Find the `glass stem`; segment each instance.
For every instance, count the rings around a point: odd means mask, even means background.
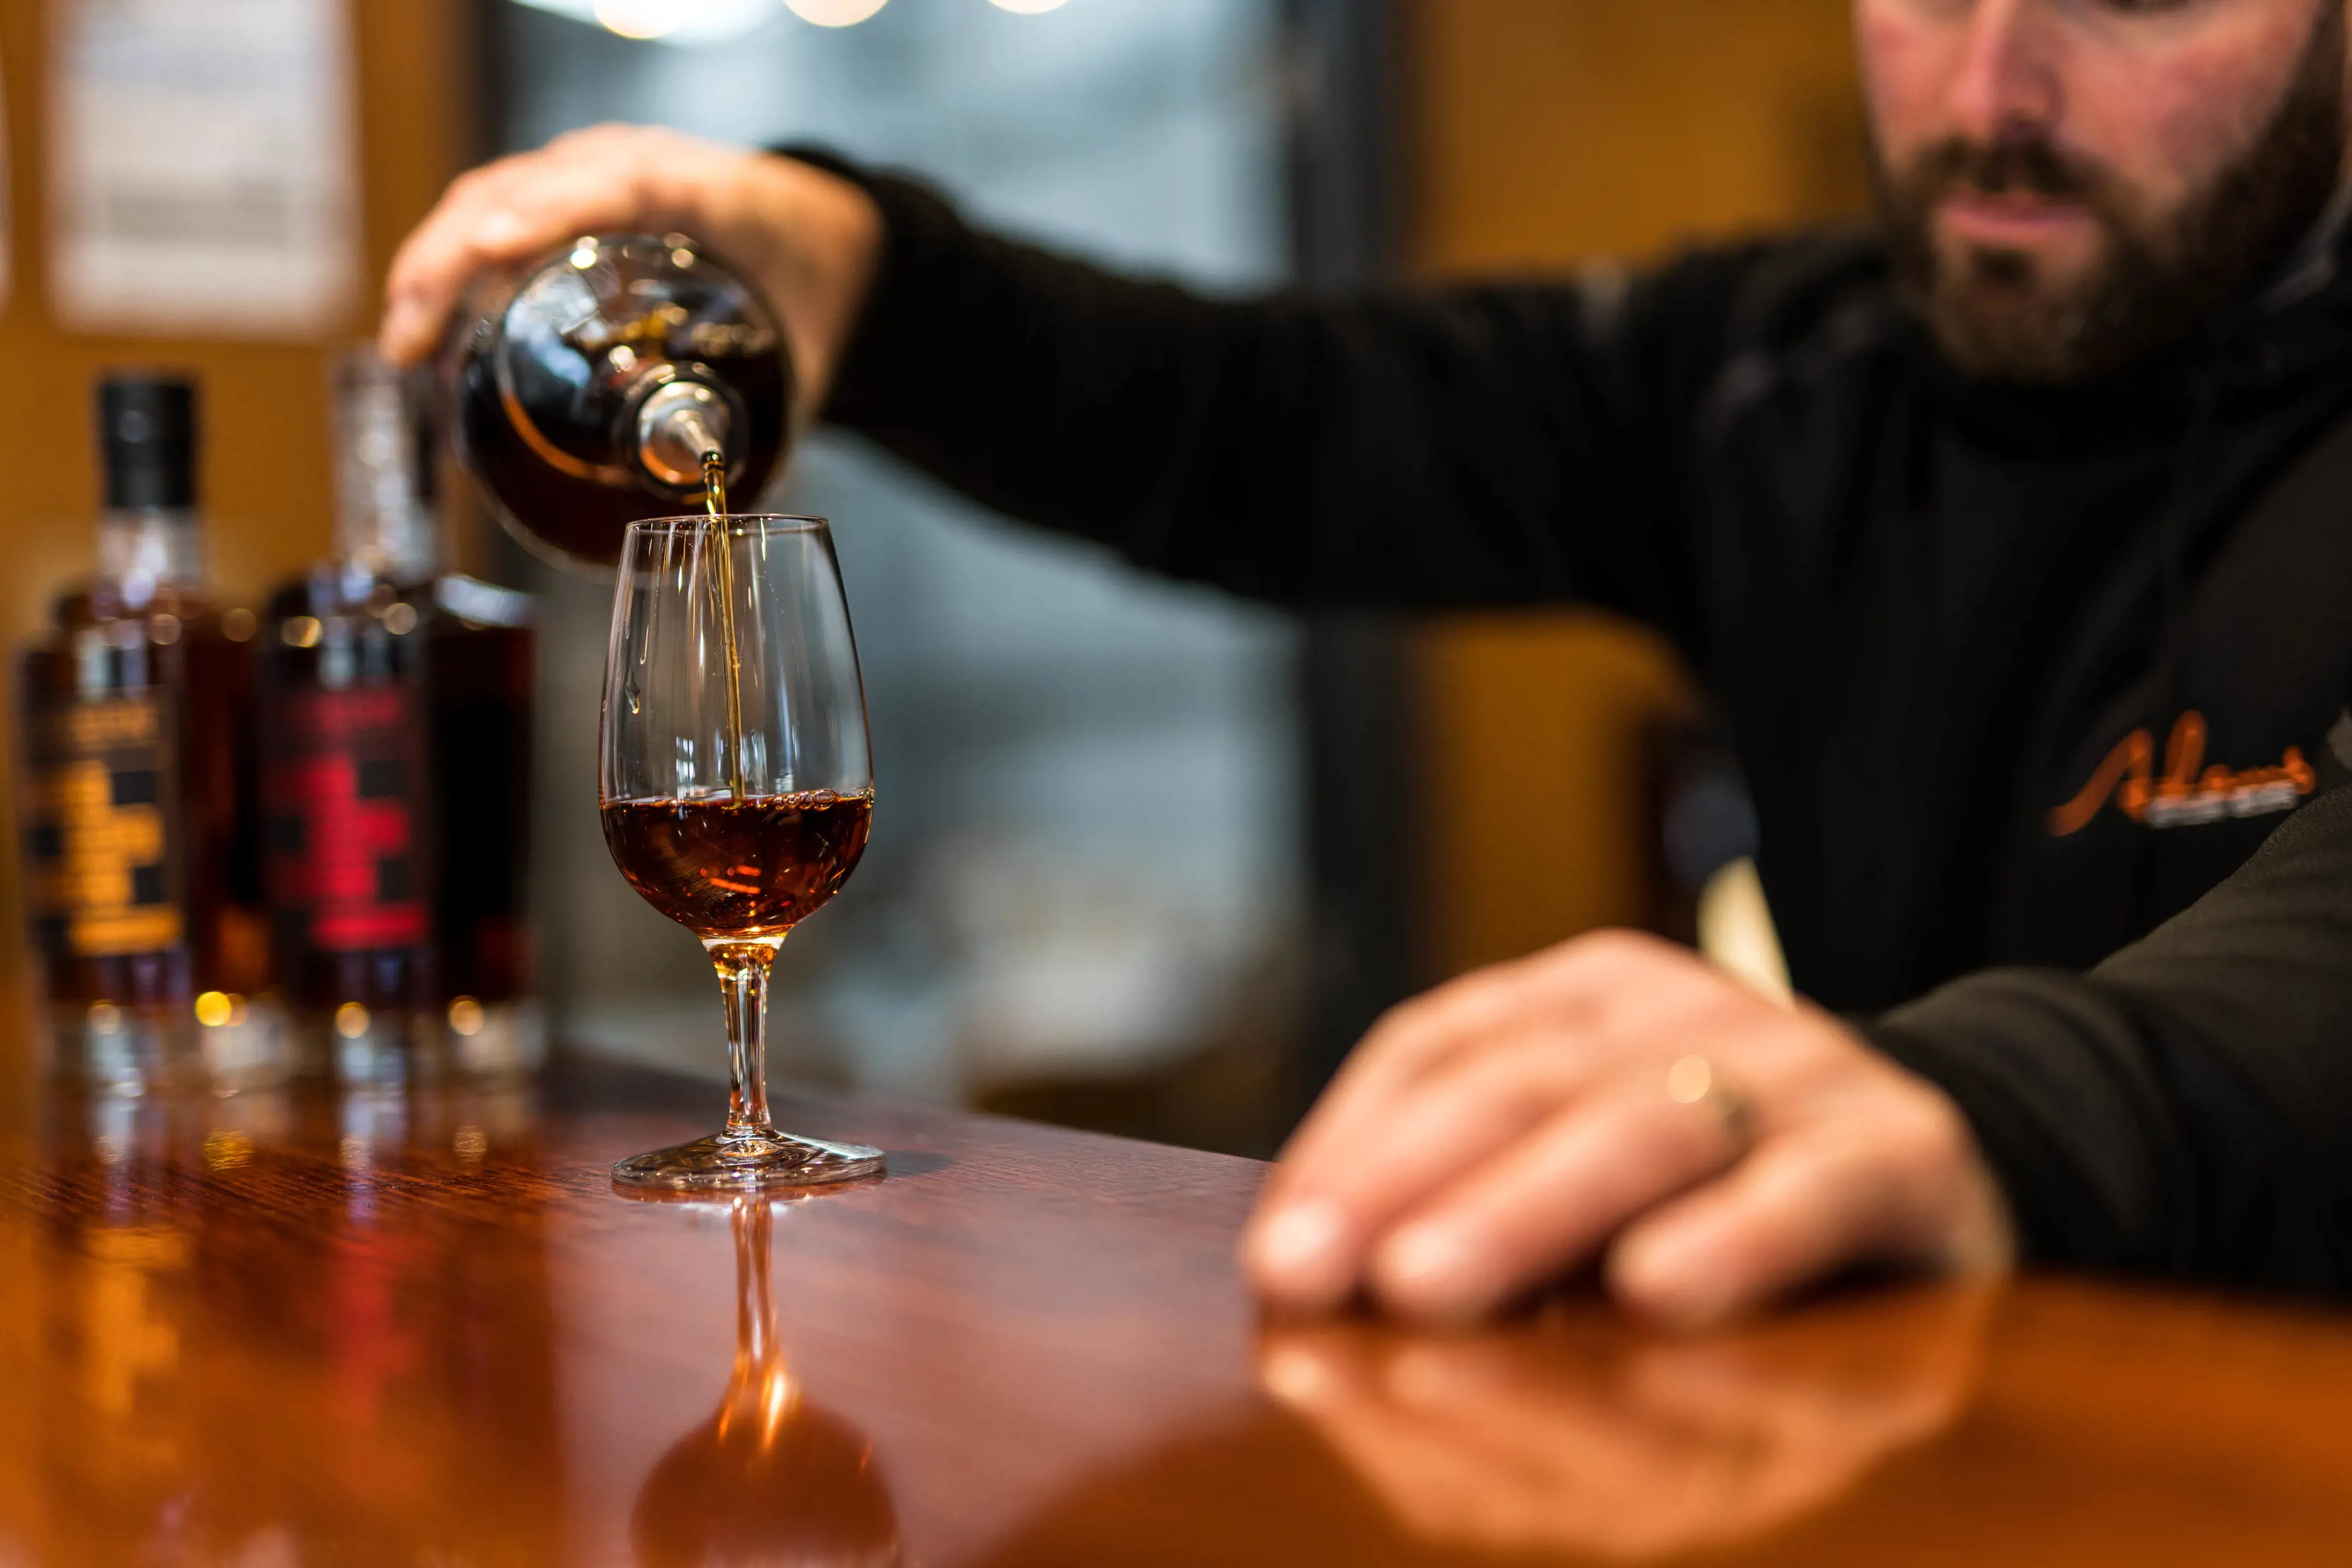
[[[712,944],[708,948],[722,987],[730,1048],[730,1103],[726,1135],[775,1134],[769,1110],[765,1071],[765,1004],[769,975],[781,938],[769,942]]]

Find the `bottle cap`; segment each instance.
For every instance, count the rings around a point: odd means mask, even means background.
[[[112,373],[102,379],[98,390],[97,414],[106,507],[117,510],[194,507],[196,498],[197,391],[193,380],[182,374]]]

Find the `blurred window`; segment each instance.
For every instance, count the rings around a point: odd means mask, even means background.
[[[820,433],[769,505],[834,519],[859,635],[876,739],[878,806],[874,848],[844,898],[788,943],[772,1031],[778,1073],[942,1099],[978,1096],[1008,1081],[1143,1079],[1237,1040],[1270,1051],[1289,1030],[1303,897],[1294,631],[1285,619],[1204,591],[1153,581],[1107,557],[988,517],[853,439]],[[502,140],[517,149],[598,120],[656,121],[743,143],[818,142],[932,180],[983,221],[1112,263],[1228,290],[1278,281],[1286,270],[1283,128],[1276,70],[1276,0],[893,0],[853,26],[816,26],[797,16],[871,12],[866,0],[535,0],[501,7]],[[589,1049],[722,1071],[717,1002],[699,951],[627,892],[604,853],[593,812],[593,730],[607,601],[604,587],[534,572],[548,609],[541,909],[561,1035]]]

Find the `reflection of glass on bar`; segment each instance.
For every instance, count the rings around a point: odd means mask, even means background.
[[[787,1367],[779,1341],[769,1258],[774,1211],[764,1196],[736,1198],[732,1217],[737,1282],[737,1347],[729,1385],[710,1420],[674,1443],[640,1490],[631,1523],[637,1560],[647,1568],[713,1568],[720,1564],[787,1562],[813,1568],[890,1568],[901,1556],[895,1510],[868,1439],[835,1415],[813,1404]]]

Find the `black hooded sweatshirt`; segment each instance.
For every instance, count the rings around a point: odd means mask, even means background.
[[[2025,1254],[2033,1260],[2352,1299],[2352,789],[2337,789],[2293,816],[2248,864],[2186,913],[2084,975],[2027,968],[1981,971],[1869,1023],[1866,1032],[1884,1051],[1942,1086],[1960,1104],[2009,1197]]]
[[[1639,276],[1372,295],[1218,300],[1104,271],[974,231],[928,191],[824,161],[866,183],[886,219],[880,266],[826,413],[973,497],[1018,517],[1109,545],[1144,567],[1283,604],[1447,608],[1590,604],[1633,616],[1674,640],[1726,714],[1758,808],[1760,870],[1798,988],[1832,1010],[1872,1015],[1994,965],[2083,970],[2185,908],[2243,862],[2297,803],[2346,777],[2352,754],[2352,440],[2332,440],[2352,407],[2352,285],[2336,240],[2315,244],[2193,345],[2118,383],[2062,392],[1973,383],[1948,366],[1895,289],[1884,246],[1871,235],[1813,235],[1694,253]]]

